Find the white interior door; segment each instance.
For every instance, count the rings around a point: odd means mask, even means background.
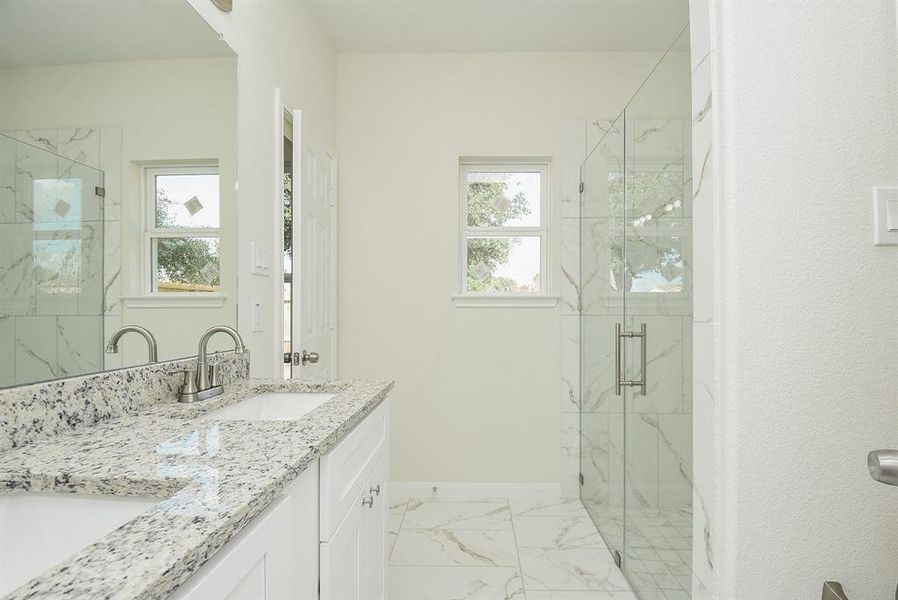
[[[294,313],[292,334],[293,358],[293,376],[305,379],[330,379],[336,377],[336,260],[336,163],[334,155],[312,136],[300,110],[294,112],[293,162],[294,166],[293,259],[294,268],[292,289]]]

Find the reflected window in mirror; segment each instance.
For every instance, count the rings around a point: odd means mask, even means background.
[[[203,293],[218,292],[220,288],[220,203],[219,172],[217,164],[196,166],[166,166],[145,168],[145,190],[144,199],[146,211],[145,261],[148,266],[147,284],[149,293]]]

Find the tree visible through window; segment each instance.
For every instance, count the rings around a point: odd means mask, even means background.
[[[483,164],[461,163],[464,222],[462,228],[463,280],[463,293],[489,295],[541,294],[545,292],[545,232],[544,213],[547,164]]]
[[[153,199],[148,218],[153,222],[147,233],[151,277],[150,284],[152,292],[214,292],[220,288],[219,230],[220,217],[219,178],[215,167],[169,167],[147,169],[147,197]]]

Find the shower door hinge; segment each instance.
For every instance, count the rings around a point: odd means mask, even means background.
[[[584,183],[582,180],[579,185],[579,192],[582,193],[584,192]]]
[[[584,477],[582,473],[580,473],[578,474],[579,478],[579,483],[582,487],[584,484]]]
[[[106,191],[104,187],[102,186],[95,186],[95,195],[99,197],[105,197]]]

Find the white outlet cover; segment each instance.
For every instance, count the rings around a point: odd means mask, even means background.
[[[262,301],[256,300],[252,302],[251,323],[251,331],[254,333],[259,333],[263,332],[262,319]]]

